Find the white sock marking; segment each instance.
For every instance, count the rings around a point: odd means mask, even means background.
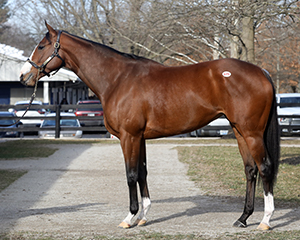
[[[263,219],[261,223],[263,223],[269,226],[270,226],[270,222],[269,224],[270,219],[272,216],[275,209],[274,204],[274,198],[272,194],[270,193],[267,194],[267,196],[265,192],[264,195],[264,215]]]
[[[150,198],[146,197],[145,197],[143,198],[142,199],[142,209],[140,214],[138,218],[139,219],[147,221],[146,215],[148,212],[151,206],[151,202]]]
[[[132,224],[131,223],[134,216],[133,214],[129,212],[129,213],[125,219],[122,221],[130,225],[131,227]]]

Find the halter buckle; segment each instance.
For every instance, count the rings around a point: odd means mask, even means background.
[[[59,42],[55,42],[54,44],[54,48],[57,49],[61,48],[60,47],[60,43]]]

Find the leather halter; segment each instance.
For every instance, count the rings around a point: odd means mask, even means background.
[[[58,34],[56,42],[54,44],[54,51],[52,55],[46,59],[46,61],[41,65],[40,66],[38,65],[34,62],[28,58],[27,61],[28,62],[34,67],[40,71],[38,72],[40,72],[50,77],[50,71],[48,74],[45,70],[47,65],[53,58],[58,57],[62,62],[61,66],[59,68],[53,75],[56,74],[61,67],[65,66],[65,62],[62,58],[58,53],[60,47],[60,43],[59,43],[62,31],[59,31]]]

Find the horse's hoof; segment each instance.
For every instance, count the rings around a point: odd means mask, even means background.
[[[142,226],[146,225],[147,221],[145,220],[140,220],[138,224],[138,226]]]
[[[146,225],[147,221],[148,220],[138,219],[136,220],[134,225],[141,226],[142,226]]]
[[[125,222],[121,222],[118,226],[120,228],[127,229],[131,227],[131,225]]]
[[[265,231],[270,230],[270,226],[266,225],[268,224],[260,223],[258,227],[257,228],[258,230],[262,230]]]
[[[235,227],[244,228],[248,227],[246,226],[248,225],[241,222],[238,220],[232,225]]]

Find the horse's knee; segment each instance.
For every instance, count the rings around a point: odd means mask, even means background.
[[[127,175],[127,182],[129,187],[135,187],[137,183],[138,179],[138,172],[133,170],[128,170]]]

